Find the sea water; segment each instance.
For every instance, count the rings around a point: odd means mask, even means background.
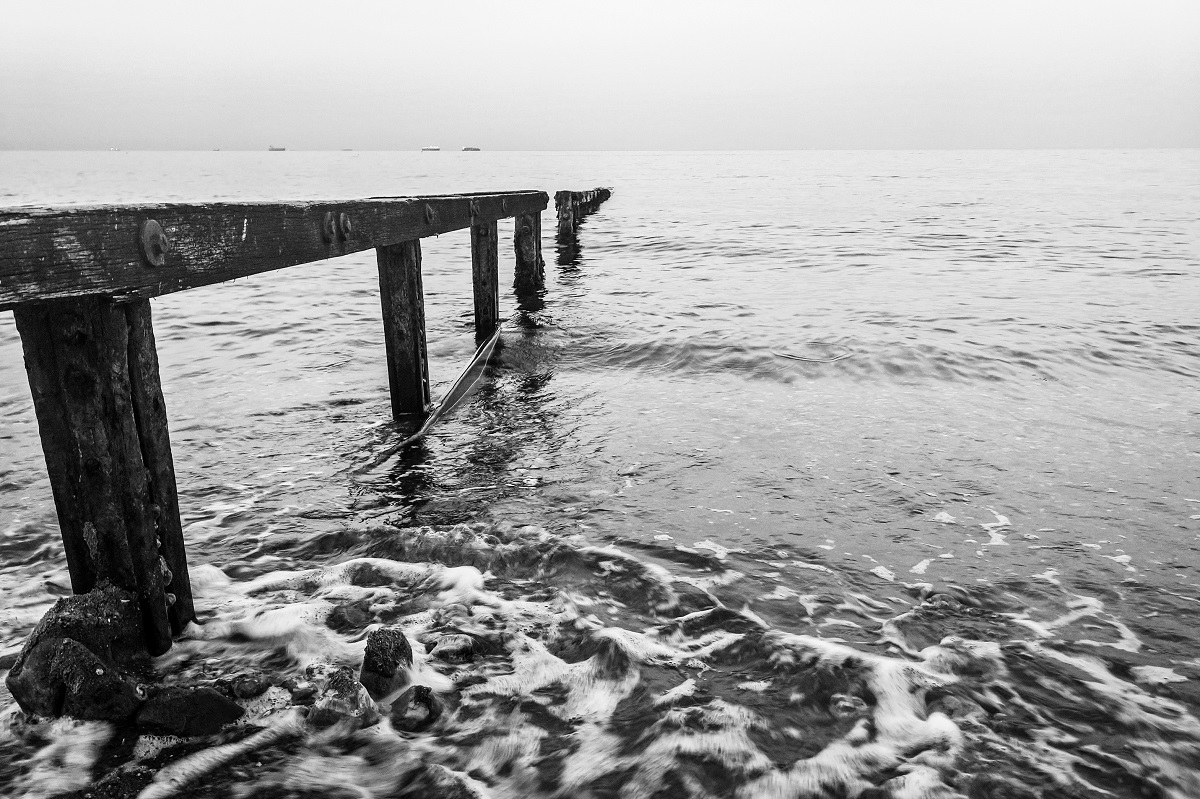
[[[391,422],[374,256],[372,251],[155,299],[152,304],[199,624],[157,664],[170,681],[260,669],[276,684],[319,662],[358,666],[369,629],[399,623],[414,643],[413,680],[432,688],[446,710],[436,726],[415,735],[382,724],[354,733],[305,737],[198,780],[197,796],[418,796],[415,763],[478,796],[1200,797],[1200,150],[652,153],[0,153],[0,202],[6,205],[160,201],[329,199],[489,190],[614,188],[614,197],[582,225],[577,250],[555,250],[552,211],[543,217],[547,288],[537,299],[502,293],[503,343],[479,389],[420,445],[363,469],[411,430]],[[8,313],[0,319],[0,662],[6,667],[47,607],[70,589],[17,335]],[[116,766],[164,749],[150,739],[121,751],[121,732],[100,723],[26,722],[0,691],[0,778],[17,797],[82,789]],[[445,391],[473,352],[469,238],[464,231],[422,241],[429,350],[435,398]],[[459,665],[424,652],[447,630],[487,640],[490,654]],[[511,251],[502,247],[501,285],[512,284]]]

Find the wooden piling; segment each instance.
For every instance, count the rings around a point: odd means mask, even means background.
[[[541,255],[541,213],[525,213],[515,216],[514,245],[516,256],[514,289],[518,295],[531,294],[543,289],[545,284],[545,265]]]
[[[606,188],[598,188],[581,192],[564,190],[556,192],[554,197],[557,217],[557,240],[561,243],[569,242],[577,236],[579,223],[583,218],[597,210],[601,204],[611,197],[613,190]]]
[[[128,358],[132,399],[143,460],[149,479],[150,498],[155,512],[155,521],[160,553],[170,574],[164,590],[175,600],[168,603],[168,616],[172,631],[178,635],[195,616],[178,501],[177,490],[165,403],[162,392],[149,300],[139,300],[124,306],[129,332]]]
[[[426,343],[421,266],[421,249],[419,239],[376,248],[386,349],[393,417],[397,419],[414,415],[425,416],[431,404]]]
[[[496,221],[471,226],[471,242],[475,329],[477,338],[489,337],[499,324],[498,228]]]
[[[107,582],[132,591],[139,597],[146,645],[151,654],[161,654],[171,646],[171,626],[167,612],[166,583],[160,561],[157,518],[163,513],[152,501],[151,477],[144,460],[138,420],[140,402],[162,400],[157,391],[157,363],[141,353],[144,336],[131,337],[126,311],[107,298],[85,297],[16,307],[14,313],[22,345],[74,593],[84,593]],[[136,353],[139,388],[135,396],[131,379],[130,348]],[[153,410],[142,408],[147,424],[153,424]],[[173,493],[173,481],[161,491]],[[169,503],[177,514],[177,500]]]

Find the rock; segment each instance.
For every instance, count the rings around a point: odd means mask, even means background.
[[[363,663],[360,671],[359,680],[368,690],[372,698],[379,699],[407,684],[408,680],[407,668],[412,665],[412,651],[409,643],[399,627],[382,627],[368,633]]]
[[[148,657],[144,646],[140,611],[135,593],[111,586],[106,586],[84,594],[59,599],[39,623],[29,638],[27,646],[47,638],[70,638],[76,640],[102,659],[124,666],[134,665],[146,661]]]
[[[321,693],[313,705],[307,716],[307,724],[320,730],[341,722],[348,722],[350,726],[357,728],[368,727],[378,722],[380,718],[377,708],[368,691],[355,677],[353,670],[347,666],[331,670],[325,677],[325,684]]]
[[[133,715],[142,699],[138,681],[130,676],[129,670],[149,663],[143,642],[140,611],[134,594],[109,585],[85,594],[60,599],[41,620],[17,656],[6,679],[6,685],[19,705],[28,713],[48,717],[66,715],[92,720],[124,721]]]
[[[212,687],[168,687],[162,689],[146,701],[138,712],[135,724],[144,731],[186,737],[214,734],[227,724],[241,717],[245,713],[244,709]]]
[[[295,704],[302,705],[310,705],[314,703],[319,690],[318,686],[314,683],[308,680],[301,679],[294,677],[289,677],[281,683],[281,687],[289,691]]]
[[[335,631],[344,632],[360,630],[370,624],[373,617],[366,607],[364,601],[337,606],[330,612],[326,620],[326,625]]]
[[[476,640],[466,634],[453,634],[440,637],[431,652],[431,656],[449,663],[454,663],[458,664],[470,662],[475,656]]]
[[[256,697],[264,693],[270,686],[269,680],[260,673],[251,672],[236,676],[229,681],[230,689],[235,697],[242,699],[248,699]]]
[[[26,712],[45,717],[69,716],[83,720],[125,721],[136,712],[144,697],[142,690],[116,667],[102,660],[80,643],[72,639],[43,639],[23,655],[21,672],[15,678],[11,672],[7,684],[20,705]]]
[[[396,700],[391,709],[390,718],[393,728],[399,731],[410,732],[418,732],[429,728],[441,717],[443,710],[442,703],[427,686],[413,685]]]
[[[484,799],[490,795],[487,786],[467,775],[454,772],[443,766],[436,764],[424,764],[409,781],[406,787],[406,795],[419,796],[423,799]]]

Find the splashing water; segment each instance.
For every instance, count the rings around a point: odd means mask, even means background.
[[[413,432],[390,422],[370,254],[290,270],[284,283],[270,277],[158,299],[154,310],[200,621],[155,665],[167,684],[219,683],[241,673],[262,674],[272,687],[243,704],[247,715],[215,736],[179,740],[93,722],[27,720],[0,694],[0,792],[11,796],[498,797],[985,797],[1200,796],[1200,662],[1194,623],[1200,604],[1194,393],[1198,353],[1195,154],[482,154],[439,175],[396,154],[136,154],[30,155],[27,175],[2,153],[0,167],[27,200],[129,200],[102,187],[157,186],[178,197],[358,195],[613,184],[619,193],[585,223],[578,249],[551,268],[546,296],[511,303],[504,339],[476,394],[426,439],[365,474],[356,469]],[[0,329],[0,421],[6,459],[0,466],[0,669],[56,596],[70,592],[14,332]],[[415,653],[403,682],[429,689],[429,718],[409,725],[382,699],[373,725],[310,726],[293,685],[340,665],[358,669],[370,630],[399,625]],[[441,392],[474,351],[467,243],[448,236],[424,241],[432,380]],[[193,182],[162,187],[163,174]]]

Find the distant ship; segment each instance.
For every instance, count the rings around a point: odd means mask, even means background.
[[[480,148],[467,146],[462,148],[463,151],[480,151]]]
[[[430,146],[421,147],[421,151],[426,152],[433,152],[440,151],[440,147],[435,145]]]
[[[268,146],[268,151],[284,151],[287,149],[284,147]]]

